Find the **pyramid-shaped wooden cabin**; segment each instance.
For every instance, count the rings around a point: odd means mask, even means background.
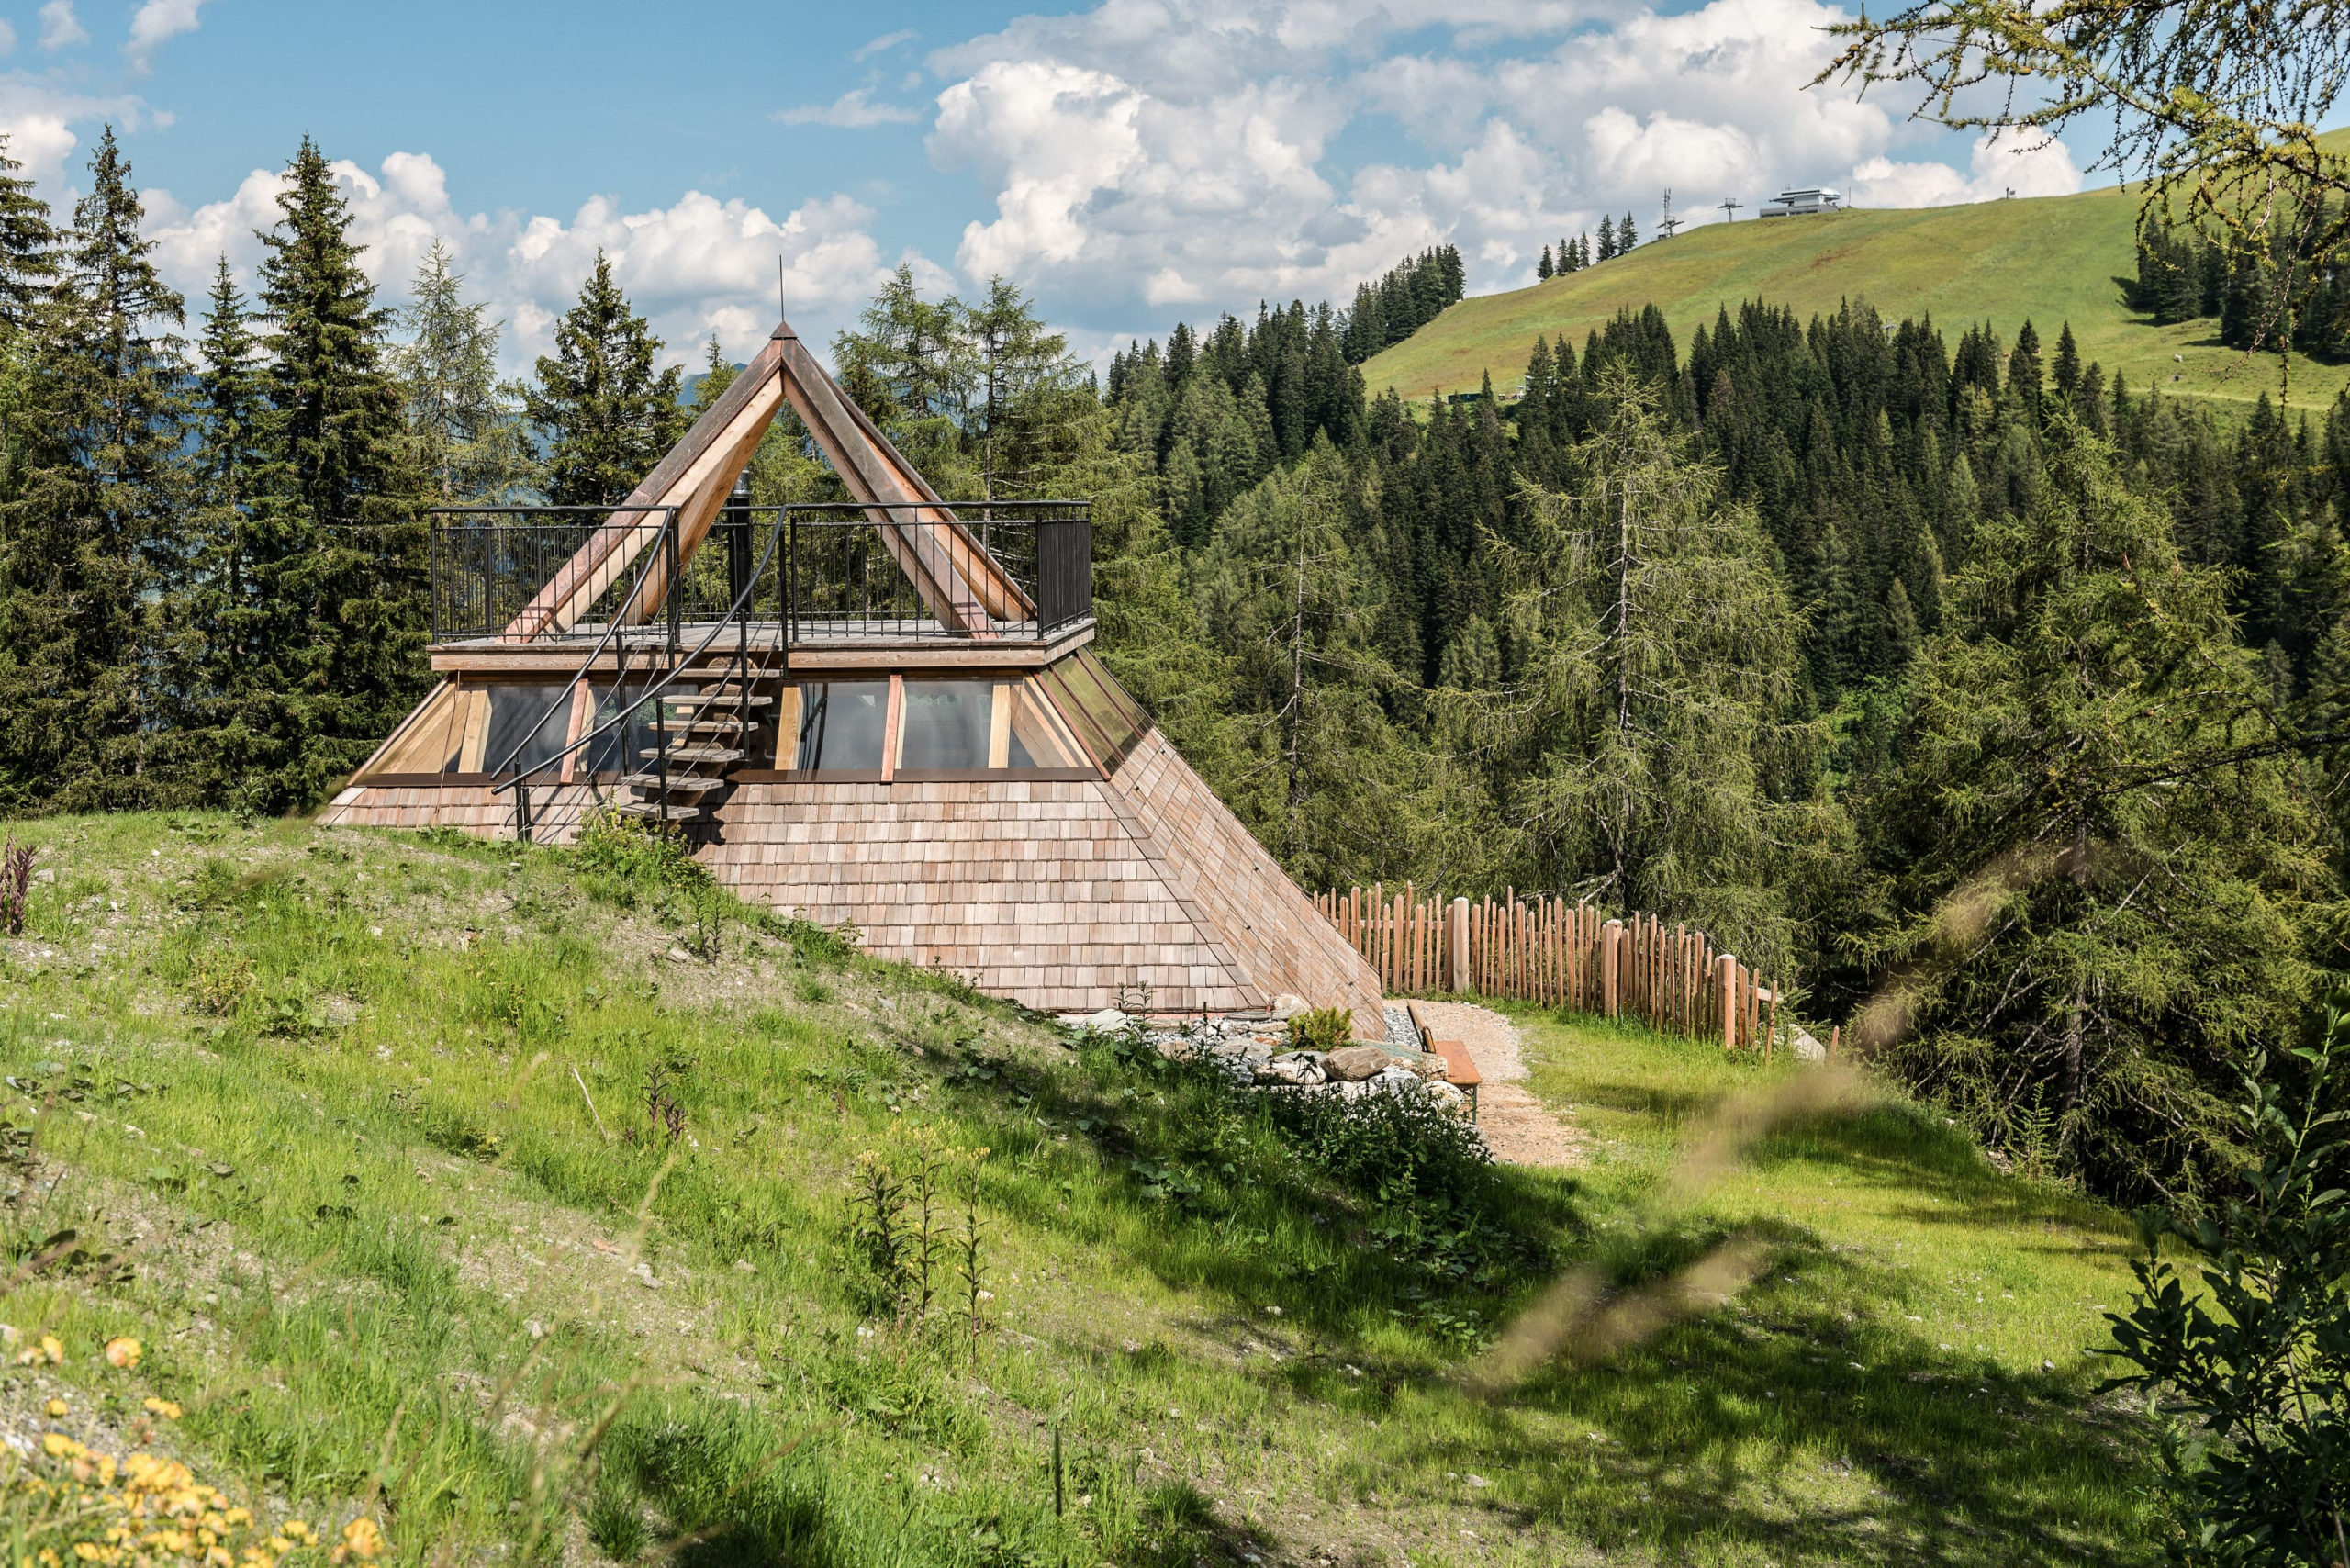
[[[785,325],[629,498],[615,509],[477,508],[436,514],[431,531],[435,688],[323,812],[328,823],[456,827],[486,836],[567,841],[596,809],[683,823],[699,859],[745,900],[858,929],[868,952],[961,973],[983,990],[1047,1010],[1090,1011],[1147,998],[1153,1011],[1221,1013],[1265,1008],[1284,994],[1353,1012],[1359,1034],[1382,1035],[1377,977],[1201,780],[1094,655],[1089,519],[1081,503],[945,504]],[[836,505],[751,506],[736,485],[770,420],[789,403],[855,498]]]

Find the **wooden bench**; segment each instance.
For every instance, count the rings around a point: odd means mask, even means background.
[[[1470,1104],[1472,1122],[1477,1118],[1480,1074],[1463,1042],[1436,1038],[1431,1025],[1416,1003],[1407,1003],[1406,1010],[1424,1052],[1437,1056],[1443,1062],[1446,1081],[1463,1091]]]

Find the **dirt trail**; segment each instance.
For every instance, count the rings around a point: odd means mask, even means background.
[[[1438,1037],[1462,1041],[1482,1077],[1479,1120],[1488,1147],[1497,1160],[1530,1166],[1573,1167],[1585,1163],[1588,1134],[1561,1122],[1524,1086],[1528,1075],[1521,1052],[1518,1033],[1505,1016],[1481,1006],[1459,1002],[1420,1002],[1416,1004]]]

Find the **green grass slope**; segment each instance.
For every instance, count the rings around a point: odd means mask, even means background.
[[[1848,211],[1821,217],[1707,225],[1591,268],[1518,290],[1467,299],[1363,365],[1366,386],[1418,399],[1432,392],[1474,391],[1488,373],[1500,391],[1520,383],[1534,339],[1566,334],[1580,354],[1587,333],[1625,308],[1660,307],[1684,353],[1696,327],[1714,323],[1718,308],[1753,298],[1793,308],[1800,319],[1834,311],[1844,298],[1867,299],[1888,319],[1929,312],[1953,341],[1968,322],[1989,320],[2005,344],[2031,319],[2050,353],[2062,323],[2070,320],[2084,358],[2124,375],[2134,392],[2157,384],[2164,391],[2215,400],[2223,412],[2238,412],[2263,392],[2279,395],[2278,362],[2221,346],[2211,319],[2159,328],[2124,306],[2116,279],[2134,274],[2135,194],[2111,186],[2070,196],[2009,200],[1937,208]],[[2350,382],[2350,366],[2293,358],[2289,403],[2322,409]]]
[[[1330,1563],[2154,1563],[2146,1432],[2123,1406],[2097,1398],[2103,1307],[2123,1300],[2125,1227],[2099,1207],[2001,1174],[1940,1119],[1900,1101],[1781,1131],[1693,1200],[1666,1202],[1662,1179],[1711,1106],[1788,1071],[1674,1040],[1525,1011],[1536,1092],[1590,1137],[1583,1170],[1477,1171],[1445,1202],[1410,1198],[1397,1146],[1308,1144],[1207,1069],[1102,1043],[1077,1050],[1018,1011],[736,905],[647,861],[590,863],[576,852],[202,817],[126,816],[19,824],[41,853],[27,935],[0,943],[1,1437],[166,1450],[263,1519],[304,1518],[330,1545],[355,1518],[381,1520],[388,1562],[968,1565]],[[1578,1262],[1629,1285],[1671,1271],[1736,1228],[1764,1238],[1767,1271],[1735,1299],[1591,1365],[1556,1367],[1487,1402],[1460,1374],[1496,1325]],[[871,1155],[903,1175],[927,1152],[940,1160],[928,1314],[880,1301],[869,1257]],[[0,1505],[25,1552],[82,1527],[15,1490]],[[273,1538],[288,1568],[325,1560],[297,1535]],[[127,1336],[146,1350],[114,1365],[100,1348]]]

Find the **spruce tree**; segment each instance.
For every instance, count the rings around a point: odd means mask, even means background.
[[[1549,245],[1545,243],[1540,253],[1537,269],[1538,281],[1547,281],[1553,276],[1552,252]]]
[[[129,168],[107,126],[90,164],[91,190],[77,205],[57,289],[34,308],[17,491],[6,506],[6,585],[0,599],[0,797],[20,808],[35,802],[65,809],[154,803],[174,798],[182,622],[188,552],[183,536],[188,497],[177,327],[184,319],[183,301],[157,274]]]
[[[320,799],[370,753],[418,699],[430,675],[421,654],[427,631],[421,481],[410,460],[399,386],[386,365],[390,313],[379,308],[349,233],[351,216],[328,159],[307,136],[288,167],[277,223],[264,234],[258,299],[268,360],[262,379],[265,461],[242,527],[252,581],[241,661],[216,694],[219,729],[236,735],[229,772],[239,801],[257,810],[285,811]]]
[[[2044,389],[2038,336],[2028,318],[2020,328],[2008,362],[2008,392],[2032,424],[2039,424],[2042,420]]]
[[[2082,386],[2082,366],[2076,343],[2067,319],[2062,325],[2059,342],[2052,369],[2053,385],[2060,409],[2076,411]]]
[[[537,381],[523,395],[525,412],[538,432],[543,491],[552,505],[608,506],[623,500],[677,442],[685,428],[680,368],[655,369],[662,345],[643,318],[636,315],[612,275],[610,261],[600,249],[576,305],[555,327],[555,354],[536,360]]]
[[[58,237],[48,204],[36,195],[32,181],[21,175],[22,163],[6,154],[6,136],[0,133],[0,324],[12,331],[23,331],[48,299],[56,278]]]
[[[1618,255],[1630,252],[1638,243],[1633,216],[1628,211],[1620,219],[1617,232],[1617,248]]]
[[[1597,260],[1603,263],[1613,258],[1618,252],[1615,227],[1611,218],[1604,215],[1599,224]]]
[[[188,620],[196,639],[190,718],[191,776],[196,794],[211,801],[241,799],[242,781],[255,763],[252,737],[242,725],[250,672],[265,653],[277,613],[259,595],[263,577],[252,524],[254,497],[273,479],[271,431],[252,316],[224,255],[218,259],[202,333],[197,341],[191,417],[196,441],[192,563],[195,581],[188,598]]]

